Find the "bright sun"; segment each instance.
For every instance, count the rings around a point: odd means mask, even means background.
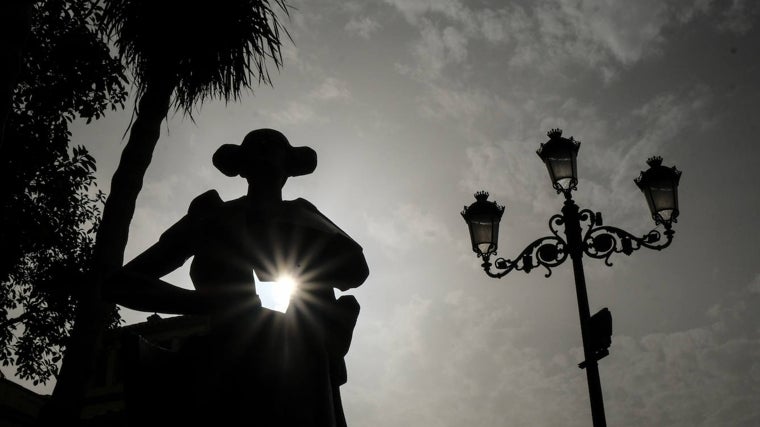
[[[287,275],[282,275],[277,280],[272,290],[273,292],[273,297],[277,306],[282,306],[287,307],[291,297],[295,293],[297,286],[295,279]]]
[[[282,312],[286,311],[289,305],[291,297],[297,292],[298,284],[295,278],[291,276],[283,274],[275,281],[260,281],[254,270],[256,287],[256,291],[261,299],[262,306],[266,308]]]
[[[298,285],[293,277],[287,275],[283,275],[278,277],[275,289],[277,296],[283,299],[289,300],[292,295],[296,292],[296,288],[298,288]]]

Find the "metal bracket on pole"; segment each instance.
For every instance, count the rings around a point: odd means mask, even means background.
[[[608,349],[611,344],[612,326],[612,319],[611,314],[608,308],[604,308],[589,318],[587,327],[590,334],[591,342],[590,344],[593,362],[596,362],[610,354]],[[590,361],[586,360],[578,364],[580,369],[584,369]]]

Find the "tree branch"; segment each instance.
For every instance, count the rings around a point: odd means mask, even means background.
[[[7,319],[1,323],[0,324],[0,329],[4,329],[22,321],[31,316],[32,313],[29,311],[27,311],[22,314],[14,318]]]

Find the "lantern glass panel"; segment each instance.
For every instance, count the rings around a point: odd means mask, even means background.
[[[657,182],[650,184],[648,201],[653,215],[659,215],[663,221],[670,221],[677,210],[677,199],[676,188],[670,180],[660,180]]]
[[[493,219],[486,216],[476,216],[469,219],[473,249],[474,250],[482,254],[488,254],[495,251],[497,247],[497,240],[499,223],[493,221]]]
[[[574,176],[571,158],[547,158],[547,167],[549,168],[549,172],[555,183],[565,190],[569,189],[572,184]]]

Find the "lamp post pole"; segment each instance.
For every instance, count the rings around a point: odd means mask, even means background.
[[[606,427],[606,423],[601,383],[597,360],[593,353],[591,341],[591,332],[589,328],[591,318],[585,280],[585,276],[582,259],[583,254],[581,237],[581,229],[578,214],[579,208],[569,196],[562,210],[565,226],[565,232],[570,256],[572,261],[579,315],[584,354],[585,367],[587,378],[593,425],[595,427]]]
[[[539,147],[538,154],[546,165],[554,188],[565,196],[565,202],[560,214],[553,215],[549,221],[550,235],[535,240],[513,259],[497,258],[492,265],[490,259],[498,249],[498,229],[505,207],[488,200],[488,192],[475,193],[476,202],[463,210],[462,214],[469,228],[473,251],[483,260],[482,266],[488,277],[501,278],[516,269],[528,273],[538,266],[547,269],[546,277],[569,257],[572,261],[585,359],[578,366],[586,370],[592,417],[594,427],[606,427],[606,423],[598,361],[609,354],[612,330],[610,313],[606,308],[592,317],[590,312],[583,265],[583,255],[602,260],[611,267],[610,257],[617,252],[628,255],[641,248],[661,250],[671,245],[674,233],[672,226],[679,215],[677,189],[681,174],[675,167],[664,167],[660,157],[652,157],[647,162],[650,168],[634,180],[644,194],[656,225],[662,224],[665,229],[663,233],[655,229],[639,237],[616,227],[603,225],[601,214],[587,209],[580,209],[570,195],[578,184],[576,158],[580,143],[572,138],[563,138],[561,129],[552,129],[548,134],[551,140]],[[563,237],[559,230],[561,225],[564,229]],[[501,271],[492,272],[492,266]]]

